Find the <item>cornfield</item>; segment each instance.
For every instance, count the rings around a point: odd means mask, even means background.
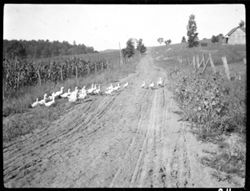
[[[104,57],[98,55],[98,56],[79,55],[77,56],[64,56],[45,59],[34,60],[24,59],[20,59],[16,57],[15,59],[11,59],[3,58],[3,91],[6,92],[10,90],[16,90],[25,86],[29,86],[43,83],[48,81],[55,82],[61,81],[70,78],[75,77],[77,78],[81,76],[82,77],[91,73],[106,69],[108,66],[109,60]]]

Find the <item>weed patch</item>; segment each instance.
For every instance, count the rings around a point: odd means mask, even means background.
[[[246,69],[244,63],[231,63],[243,59],[242,47],[225,46],[223,47],[219,47],[217,51],[212,52],[212,57],[219,60],[221,55],[227,55],[229,62],[231,62],[230,67],[232,74],[237,74],[234,80],[228,81],[221,66],[217,67],[217,72],[214,74],[209,66],[204,74],[197,73],[193,70],[192,66],[187,64],[186,62],[182,63],[178,61],[178,57],[188,57],[187,53],[194,55],[201,54],[200,48],[191,49],[183,48],[178,49],[172,48],[171,51],[161,52],[166,56],[174,58],[169,61],[156,61],[157,64],[165,69],[169,80],[168,87],[174,94],[175,99],[184,113],[182,119],[191,122],[193,125],[192,130],[197,136],[197,138],[203,141],[216,143],[221,151],[210,157],[205,157],[202,159],[202,163],[225,173],[234,173],[241,177],[245,176],[245,152],[246,114]],[[209,51],[211,47],[205,47]],[[235,145],[241,145],[241,147],[235,147]],[[227,141],[234,139],[236,141]],[[174,55],[179,52],[178,56]],[[240,48],[240,52],[236,50]],[[239,138],[231,138],[236,136]],[[237,77],[240,73],[240,78]]]

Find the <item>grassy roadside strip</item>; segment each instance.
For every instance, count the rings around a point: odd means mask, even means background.
[[[167,74],[169,83],[168,84],[169,89],[174,92],[174,97],[177,102],[184,112],[183,119],[193,124],[192,132],[196,134],[198,139],[205,142],[211,142],[219,146],[216,154],[212,154],[202,158],[201,160],[203,164],[213,168],[218,172],[216,176],[219,174],[222,176],[223,172],[225,180],[232,181],[231,173],[235,174],[241,178],[245,178],[246,145],[246,67],[241,63],[231,63],[230,67],[234,71],[241,71],[241,79],[236,78],[235,80],[229,82],[226,78],[222,67],[218,67],[218,73],[214,74],[209,66],[203,75],[196,74],[190,65],[178,62],[176,55],[170,62],[158,58],[155,62],[161,67],[164,68]],[[165,57],[169,56],[168,52],[161,50]],[[182,55],[178,51],[174,49],[177,55]],[[154,56],[157,57],[159,53]]]

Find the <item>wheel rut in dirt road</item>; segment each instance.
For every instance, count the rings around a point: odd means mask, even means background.
[[[212,179],[207,169],[200,164],[199,160],[200,144],[188,130],[189,128],[186,123],[179,121],[180,117],[173,111],[180,110],[173,99],[173,95],[166,87],[153,89],[140,88],[143,80],[149,83],[156,80],[160,77],[164,78],[167,85],[166,73],[160,68],[156,68],[150,52],[140,61],[137,67],[137,72],[122,81],[129,81],[128,87],[111,96],[100,96],[90,102],[84,102],[76,105],[69,111],[48,126],[35,133],[26,136],[6,144],[3,151],[4,161],[4,187],[220,187],[226,184]]]

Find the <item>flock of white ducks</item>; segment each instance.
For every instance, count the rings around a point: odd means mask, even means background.
[[[79,91],[78,87],[75,87],[75,90],[71,92],[71,88],[70,90],[69,88],[67,92],[64,92],[64,87],[61,87],[59,91],[55,92],[52,92],[51,96],[47,97],[47,94],[45,93],[43,98],[39,101],[37,97],[35,102],[31,104],[32,109],[33,108],[39,105],[43,105],[47,107],[49,107],[55,104],[55,99],[57,98],[61,98],[68,99],[69,102],[76,102],[77,100],[81,100],[85,99],[88,95],[101,95],[105,94],[108,95],[112,95],[112,93],[117,91],[128,86],[128,82],[127,82],[122,85],[121,87],[119,82],[115,87],[112,83],[111,83],[109,87],[107,87],[102,93],[101,90],[101,85],[94,84],[93,83],[89,89],[86,89],[86,86],[83,86]],[[154,89],[158,86],[159,87],[163,87],[164,85],[163,78],[162,80],[161,76],[155,84],[152,80],[147,87],[145,81],[142,82],[141,88],[146,88]]]
[[[112,95],[112,93],[117,91],[121,89],[121,88],[125,88],[128,86],[128,82],[127,82],[122,86],[121,87],[119,83],[115,86],[114,87],[112,83],[104,92],[101,92],[101,85],[94,84],[93,83],[89,89],[86,89],[86,86],[83,86],[79,91],[78,87],[75,87],[75,90],[71,92],[71,91],[69,88],[67,92],[64,92],[64,87],[60,87],[62,88],[60,90],[56,92],[52,92],[51,96],[47,97],[47,95],[45,92],[43,99],[39,101],[37,97],[35,102],[31,104],[32,109],[33,108],[39,105],[43,105],[47,107],[49,107],[55,104],[56,103],[55,100],[57,98],[61,98],[68,99],[69,102],[76,102],[77,100],[81,100],[85,99],[88,95],[101,95],[105,94],[108,95]]]
[[[149,89],[154,89],[158,87],[164,87],[164,83],[162,78],[160,76],[158,80],[156,83],[156,85],[152,80],[147,87],[147,85],[146,84],[144,80],[141,86],[141,88],[147,88],[145,89],[151,88]]]

